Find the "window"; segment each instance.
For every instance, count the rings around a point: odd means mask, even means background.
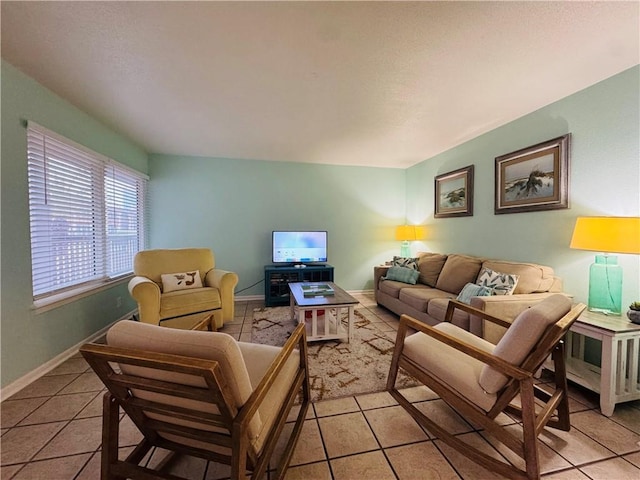
[[[28,173],[33,293],[36,300],[77,288],[102,284],[132,271],[134,254],[144,248],[144,220],[147,177],[29,121],[27,134]]]

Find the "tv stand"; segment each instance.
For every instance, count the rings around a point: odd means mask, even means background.
[[[295,263],[294,268],[305,268],[308,266],[304,264],[296,264]]]
[[[314,264],[299,264],[305,266],[293,265],[284,266],[272,265],[265,265],[265,305],[270,306],[289,305],[290,301],[290,293],[288,284],[292,282],[326,282],[334,280],[334,267],[327,264],[318,265]]]

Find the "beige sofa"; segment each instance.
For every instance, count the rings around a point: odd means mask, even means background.
[[[419,277],[416,284],[410,284],[384,278],[391,266],[375,266],[374,271],[374,290],[377,303],[399,315],[406,314],[430,325],[434,325],[443,321],[449,300],[455,299],[467,283],[476,283],[479,275],[484,267],[499,273],[518,275],[518,281],[512,295],[471,296],[470,305],[492,315],[512,321],[520,312],[554,293],[562,293],[562,280],[555,276],[551,267],[536,264],[487,259],[479,257],[457,254],[417,253]],[[505,329],[489,323],[485,326],[483,321],[464,312],[457,310],[451,322],[493,343],[497,343],[504,333]]]

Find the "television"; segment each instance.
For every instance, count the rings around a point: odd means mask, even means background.
[[[327,231],[272,231],[272,260],[274,264],[299,264],[320,263],[327,262],[327,240],[328,236]]]

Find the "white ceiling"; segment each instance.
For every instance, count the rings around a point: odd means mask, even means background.
[[[123,133],[150,152],[199,156],[405,168],[640,63],[639,42],[639,2],[126,2],[1,2],[2,57],[43,85],[116,130]]]

